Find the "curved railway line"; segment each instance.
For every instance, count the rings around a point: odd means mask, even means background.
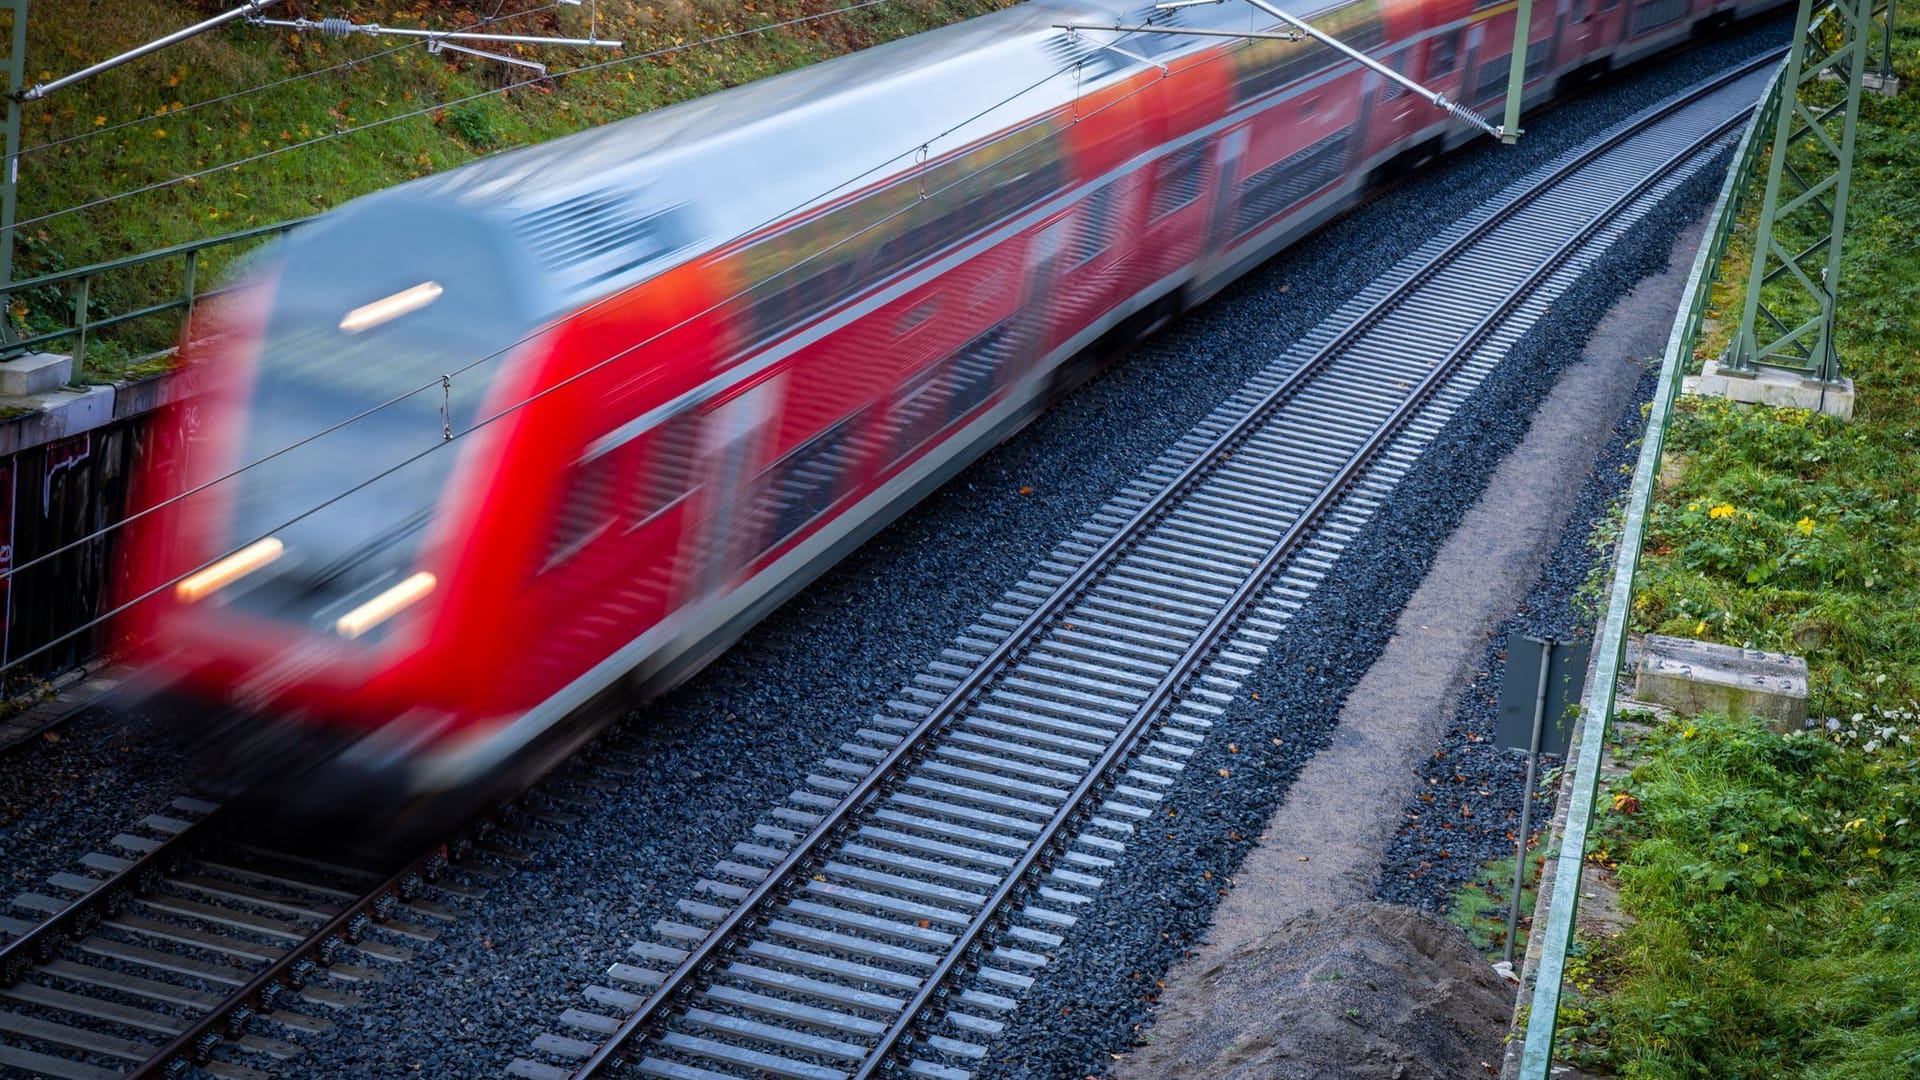
[[[1452,416],[1569,283],[1643,213],[1709,162],[1747,113],[1778,54],[1770,54],[1647,113],[1515,186],[1382,278],[1209,417],[1035,570],[768,816],[663,921],[506,1071],[537,1080],[566,1080],[627,1070],[684,1080],[766,1075],[820,1080],[906,1073],[945,1080],[968,1077],[1023,992],[1211,728],[1222,706]],[[372,872],[296,859],[231,841],[219,807],[180,799],[173,813],[151,817],[39,893],[15,899],[42,920],[0,919],[0,1068],[79,1080],[121,1075],[265,1076],[300,1053],[296,1035],[328,1026],[325,1011],[352,1004],[351,983],[399,961],[458,912],[421,895],[481,828],[400,868]]]
[[[1522,184],[1415,255],[1201,425],[1012,592],[780,806],[665,919],[594,987],[508,1071],[535,1080],[579,1080],[621,1068],[682,1080],[765,1075],[821,1080],[905,1073],[948,1080],[966,1078],[1075,917],[1211,726],[1226,699],[1459,407],[1568,284],[1642,214],[1713,159],[1752,108],[1777,52],[1645,113]]]

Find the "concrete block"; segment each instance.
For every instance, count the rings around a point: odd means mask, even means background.
[[[68,355],[45,353],[31,353],[12,360],[0,361],[0,397],[23,397],[44,393],[66,384],[71,377],[72,361]]]
[[[1795,373],[1764,369],[1751,373],[1725,371],[1716,361],[1707,360],[1699,377],[1686,379],[1684,391],[1701,395],[1724,397],[1737,402],[1778,407],[1795,407],[1820,412],[1850,421],[1854,406],[1855,391],[1852,379],[1843,377],[1834,383],[1804,378]]]
[[[1707,712],[1762,717],[1778,732],[1803,728],[1807,713],[1807,665],[1802,657],[1657,635],[1648,635],[1636,671],[1634,698],[1667,706],[1688,714]]]

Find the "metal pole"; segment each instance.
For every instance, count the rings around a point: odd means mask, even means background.
[[[1071,31],[1102,31],[1127,34],[1136,33],[1147,33],[1241,39],[1296,41],[1302,40],[1304,35],[1292,30],[1284,32],[1256,31],[1231,31],[1146,25],[1075,23],[1054,24],[1055,28]]]
[[[1504,118],[1498,136],[1503,143],[1514,144],[1522,131],[1519,126],[1523,102],[1525,70],[1530,36],[1531,15],[1533,0],[1519,0],[1510,65]]]
[[[550,37],[461,31],[437,31],[408,28],[392,28],[373,23],[353,23],[344,19],[332,18],[318,21],[304,18],[289,20],[257,18],[249,20],[249,25],[315,31],[331,36],[345,36],[356,33],[374,36],[396,36],[448,41],[470,41],[488,43],[512,43],[585,47],[620,48],[623,42],[616,39]]]
[[[1848,197],[1860,99],[1864,79],[1874,0],[1800,0],[1786,73],[1788,79],[1776,120],[1765,190],[1753,236],[1753,255],[1740,319],[1722,366],[1726,370],[1749,374],[1764,366],[1798,372],[1804,377],[1830,383],[1842,379],[1834,335]],[[1844,82],[1840,103],[1814,88],[1828,74]],[[1830,48],[1826,38],[1837,31],[1839,42]],[[1815,237],[1803,248],[1799,236]]]
[[[1504,959],[1509,965],[1513,961],[1517,922],[1524,877],[1531,807],[1533,801],[1538,756],[1542,737],[1554,644],[1552,638],[1541,642],[1542,656],[1527,764],[1525,789],[1523,793],[1515,873],[1508,916]]]
[[[281,2],[281,0],[247,0],[241,5],[193,25],[48,83],[37,85],[20,95],[20,100],[36,100],[92,76],[150,54],[244,16],[256,13],[258,9]]]
[[[1445,97],[1443,93],[1431,90],[1360,51],[1352,48],[1294,16],[1280,10],[1263,0],[1246,0],[1254,7],[1404,87],[1425,100],[1497,139],[1503,137],[1503,130],[1491,125],[1483,118]]]
[[[20,93],[24,82],[28,0],[7,0],[6,7],[12,14],[11,44],[6,63],[8,80],[4,140],[4,163],[0,170],[0,288],[11,287],[13,271],[14,227],[17,210],[17,185],[22,117]],[[11,319],[11,297],[9,292],[0,292],[0,344],[9,344],[16,340]]]

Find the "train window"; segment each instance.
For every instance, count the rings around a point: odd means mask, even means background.
[[[1012,323],[1010,319],[995,326],[966,344],[952,357],[952,391],[948,400],[948,422],[960,419],[984,403],[999,384],[1011,352]]]
[[[769,526],[762,552],[789,538],[832,506],[845,486],[843,482],[856,455],[856,444],[851,435],[864,411],[842,420],[786,455],[766,471],[762,498],[766,501],[762,518]]]
[[[1320,190],[1342,176],[1347,166],[1352,130],[1350,126],[1326,137],[1247,178],[1240,185],[1234,228],[1236,237],[1252,232],[1314,192]]]
[[[1280,87],[1333,67],[1346,58],[1313,40],[1287,41],[1262,38],[1235,53],[1236,81],[1236,102],[1245,102],[1264,95]],[[1333,36],[1350,47],[1363,51],[1370,51],[1385,40],[1385,28],[1380,16],[1378,0],[1359,0],[1312,19],[1315,27]]]
[[[617,454],[604,454],[579,463],[571,470],[563,499],[553,523],[542,572],[552,569],[565,562],[614,523],[616,511]]]
[[[739,254],[747,276],[756,284],[745,298],[743,316],[754,341],[763,341],[822,312],[867,286],[878,284],[1058,191],[1062,174],[1061,148],[1051,121],[1026,126],[991,143],[906,175],[889,185],[752,244]]]
[[[1407,92],[1405,86],[1391,79],[1383,78],[1383,84],[1378,97],[1379,102],[1393,101]],[[1388,67],[1398,73],[1404,74],[1407,66],[1408,51],[1403,49],[1394,53],[1385,62]]]
[[[1475,88],[1472,99],[1476,105],[1482,105],[1504,94],[1511,66],[1511,53],[1488,60],[1480,65],[1474,83]]]
[[[890,465],[896,463],[944,427],[946,420],[939,407],[946,365],[942,360],[928,365],[909,378],[896,401],[889,417],[886,438]]]
[[[1679,21],[1687,13],[1689,0],[1644,0],[1635,4],[1632,13],[1630,35],[1637,35]]]
[[[1458,31],[1434,37],[1429,46],[1427,73],[1428,79],[1437,79],[1453,73],[1458,62],[1459,40]]]
[[[1553,41],[1549,38],[1528,43],[1526,61],[1524,67],[1524,81],[1533,82],[1544,73],[1552,60]]]
[[[628,518],[630,528],[637,528],[677,503],[692,490],[700,430],[698,413],[688,411],[669,418],[650,434],[643,468],[631,490],[632,504]]]
[[[1209,143],[1200,140],[1161,158],[1157,166],[1149,220],[1151,224],[1192,203],[1200,194],[1204,181]]]
[[[1007,365],[1015,353],[1014,321],[1007,319],[971,340],[954,354],[919,371],[908,382],[896,402],[888,423],[889,466],[898,462],[949,425],[980,407],[1005,380]]]
[[[1119,201],[1119,183],[1111,183],[1090,194],[1082,205],[1079,216],[1080,227],[1070,256],[1069,265],[1076,267],[1086,264],[1108,249],[1112,244]]]

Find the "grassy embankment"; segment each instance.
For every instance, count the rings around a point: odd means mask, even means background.
[[[1635,600],[1635,629],[1799,653],[1809,661],[1811,730],[1781,737],[1751,719],[1698,716],[1664,722],[1635,750],[1636,770],[1615,792],[1592,858],[1617,867],[1624,909],[1635,921],[1620,936],[1591,942],[1573,964],[1575,985],[1592,993],[1562,1014],[1581,1056],[1637,1080],[1786,1077],[1873,1080],[1920,1075],[1920,604],[1920,231],[1920,21],[1906,16],[1896,38],[1896,62],[1905,90],[1897,99],[1868,98],[1863,109],[1841,289],[1838,349],[1860,392],[1851,424],[1798,410],[1741,409],[1718,400],[1685,398],[1676,416]],[[1739,313],[1752,236],[1743,232],[1713,297],[1720,324],[1695,357],[1717,355]]]
[[[16,278],[25,278],[314,214],[366,193],[498,151],[551,138],[1006,6],[1009,0],[895,0],[781,29],[643,58],[638,55],[845,6],[849,0],[747,0],[734,6],[701,0],[598,0],[598,36],[624,39],[621,51],[515,46],[515,52],[559,70],[633,56],[594,72],[543,81],[441,107],[532,76],[531,71],[449,53],[433,55],[418,43],[389,53],[402,39],[346,38],[237,26],[217,30],[25,106]],[[231,6],[226,0],[92,0],[33,6],[29,21],[29,83],[60,76]],[[458,29],[477,23],[495,3],[337,1],[280,5],[273,16],[343,16],[390,26]],[[99,278],[89,308],[98,318],[178,293],[182,265],[173,263]],[[88,343],[88,375],[99,380],[144,372],[130,360],[175,333],[171,318]],[[498,32],[589,36],[591,9],[507,0]],[[16,297],[10,316],[30,330],[68,324],[73,298],[48,290]],[[69,214],[60,211],[258,155],[258,160]],[[359,56],[365,62],[201,108],[193,104],[325,69]],[[237,251],[212,252],[198,270],[200,281],[215,280]]]

